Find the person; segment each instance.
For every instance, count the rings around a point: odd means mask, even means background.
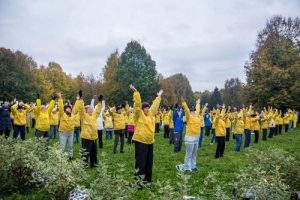
[[[103,112],[104,124],[106,135],[106,140],[111,140],[112,138],[113,126],[113,122],[112,117],[108,111],[107,112]]]
[[[174,129],[173,114],[173,110],[171,106],[169,113],[168,111],[168,113],[169,117],[168,115],[169,121],[169,144],[174,144]]]
[[[250,147],[251,139],[251,114],[253,113],[252,106],[251,104],[247,110],[247,108],[243,108],[244,125],[245,140],[244,147],[245,148],[246,148]]]
[[[225,141],[228,142],[230,139],[231,125],[232,125],[231,122],[231,118],[230,120],[231,116],[231,108],[232,107],[228,106],[228,109],[225,115],[225,119],[226,131],[226,137]]]
[[[267,140],[268,129],[268,125],[269,123],[268,118],[265,112],[263,111],[262,110],[260,117],[261,122],[262,136],[262,140],[265,141]]]
[[[158,91],[156,99],[155,99],[150,107],[150,103],[144,102],[142,103],[140,94],[135,87],[131,83],[130,88],[133,92],[134,110],[134,114],[135,132],[132,139],[135,145],[135,162],[136,176],[142,177],[142,181],[147,184],[152,182],[153,153],[153,149],[155,130],[155,116],[158,110],[161,100],[161,96],[163,92],[162,90]],[[141,187],[140,183],[137,187]]]
[[[169,120],[170,115],[168,114],[169,112],[169,107],[166,107],[163,111],[162,115],[162,119],[164,127],[164,136],[162,137],[167,138],[169,138],[169,124],[170,118]]]
[[[242,138],[244,131],[244,124],[243,115],[242,111],[241,111],[234,120],[233,122],[234,132],[236,142],[234,150],[236,152],[240,152],[240,148],[242,143]]]
[[[73,156],[73,135],[75,122],[74,117],[74,111],[72,114],[72,108],[71,104],[67,103],[68,104],[64,105],[63,100],[61,92],[57,93],[58,99],[58,106],[60,123],[59,124],[59,134],[60,148],[63,153],[65,150],[66,144],[68,149],[69,158],[71,161],[74,157]]]
[[[178,171],[182,171],[197,172],[198,170],[196,166],[196,160],[198,149],[198,144],[200,133],[201,120],[200,113],[200,100],[199,98],[196,102],[196,110],[192,110],[190,111],[185,101],[182,96],[182,105],[185,112],[186,120],[186,134],[184,139],[185,141],[186,151],[184,160],[184,164],[180,164],[175,166]]]
[[[50,116],[55,105],[56,95],[53,95],[51,100],[47,108],[45,104],[42,105],[40,97],[39,93],[38,95],[37,93],[36,106],[34,109],[34,113],[36,118],[35,127],[36,132],[35,134],[37,138],[47,138],[47,141],[49,138],[50,122]]]
[[[160,127],[161,117],[161,113],[160,109],[159,109],[155,116],[155,133],[159,133],[160,131]]]
[[[268,138],[273,138],[275,131],[276,124],[275,121],[275,115],[272,108],[271,109],[270,108],[268,112],[269,126],[269,133]]]
[[[293,128],[296,128],[297,126],[298,118],[298,114],[294,109],[293,112]]]
[[[278,116],[279,120],[278,121],[279,125],[278,130],[279,134],[282,134],[283,122],[283,117],[281,109]]]
[[[289,124],[290,114],[287,112],[286,112],[283,117],[283,121],[285,129],[285,132],[286,134],[289,130]]]
[[[10,135],[11,128],[10,111],[8,102],[4,101],[6,100],[4,98],[3,101],[2,105],[0,105],[0,136],[2,136],[4,134],[7,139]]]
[[[210,133],[212,126],[210,113],[207,111],[206,112],[204,116],[205,130],[205,135],[208,136],[210,135]]]
[[[103,134],[104,124],[103,113],[102,111],[97,119],[97,126],[98,140],[99,148],[103,149]],[[105,100],[104,102],[103,97],[101,94],[102,103],[101,101],[102,109],[100,110],[105,110]],[[96,110],[96,107],[94,105],[94,99],[92,99],[91,103],[91,107],[92,107],[94,111],[94,107]]]
[[[83,155],[87,168],[88,161],[90,161],[90,167],[96,167],[98,163],[97,156],[97,136],[98,138],[97,129],[97,119],[101,113],[102,109],[102,106],[103,96],[101,95],[98,96],[98,103],[95,110],[94,109],[91,105],[86,106],[84,105],[84,101],[82,99],[82,91],[80,90],[76,98],[77,99],[74,106],[74,114],[80,113],[79,114],[82,121],[81,130],[81,134],[80,136],[82,140],[82,148],[83,148],[85,152]]]
[[[174,131],[174,152],[179,152],[181,151],[182,141],[182,137],[184,125],[184,123],[183,119],[185,115],[184,110],[180,108],[179,109],[177,104],[176,103],[173,113]]]
[[[58,108],[59,107],[55,106],[50,116],[50,130],[49,139],[56,139],[56,135],[58,130],[59,119],[59,115]]]
[[[211,112],[211,118],[212,124],[211,135],[210,144],[213,145],[215,141],[215,124],[213,122],[214,117],[215,119],[216,113],[215,109],[214,108]]]
[[[81,121],[79,113],[75,114],[74,115],[74,126],[73,141],[75,138],[76,143],[79,144],[80,142],[79,137],[80,139],[80,137]]]
[[[255,113],[251,115],[251,131],[253,131],[255,136],[254,143],[258,143],[259,137],[260,124],[259,123],[259,114],[257,113]]]
[[[14,129],[13,133],[13,137],[16,142],[19,134],[20,133],[21,140],[24,141],[25,139],[25,128],[27,121],[27,113],[31,111],[30,107],[28,104],[24,104],[21,100],[21,102],[14,100],[14,104],[11,108],[11,112],[13,119],[13,129]]]
[[[207,107],[208,104],[206,103],[200,114],[200,135],[198,143],[198,148],[200,149],[202,147],[202,143],[204,138],[204,127],[205,126],[204,122],[205,124],[204,119],[204,115],[206,111]]]
[[[121,142],[120,149],[120,153],[124,153],[124,142],[125,138],[124,138],[126,123],[126,114],[123,110],[123,106],[119,105],[114,108],[109,109],[110,115],[112,116],[113,120],[114,133],[115,137],[113,149],[113,153],[116,154],[117,152],[117,148],[119,141]]]
[[[219,109],[217,110],[216,115],[213,122],[215,125],[215,130],[217,147],[216,148],[215,158],[217,159],[224,156],[225,146],[226,131],[225,114],[225,105],[223,105],[222,107],[221,114]]]
[[[127,124],[127,131],[128,135],[127,142],[128,144],[132,144],[132,138],[134,134],[134,112],[133,108],[129,107],[129,105],[126,105],[126,110],[128,119]]]

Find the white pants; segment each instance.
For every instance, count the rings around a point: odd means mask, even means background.
[[[199,137],[190,136],[186,136],[185,139],[186,152],[184,162],[184,170],[190,170],[190,171],[195,168],[196,168],[196,160],[198,149],[198,143]]]

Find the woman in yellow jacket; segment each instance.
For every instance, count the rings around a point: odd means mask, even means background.
[[[103,111],[104,126],[106,134],[106,140],[110,140],[112,139],[113,125],[113,121],[112,117],[108,111],[105,112]]]
[[[173,110],[172,105],[169,112],[168,111],[169,125],[169,144],[174,144],[174,129],[173,114]]]
[[[259,114],[257,113],[253,114],[251,116],[251,131],[253,131],[255,136],[254,142],[257,143],[258,143],[259,137],[260,124],[259,123]]]
[[[262,132],[262,140],[265,141],[267,140],[267,138],[269,123],[268,118],[266,112],[262,111],[260,115],[261,126]]]
[[[251,114],[253,114],[252,104],[251,106],[250,104],[249,109],[245,108],[243,108],[244,125],[245,140],[244,147],[245,148],[249,147],[251,142]]]
[[[51,115],[50,116],[50,131],[49,138],[52,139],[56,139],[56,134],[58,130],[59,118],[58,108],[56,106],[52,111]]]
[[[217,159],[221,157],[223,157],[225,149],[226,128],[226,124],[224,120],[225,120],[225,105],[223,105],[221,113],[220,114],[220,110],[217,110],[216,117],[215,115],[214,121],[215,127],[216,141],[217,145],[216,149],[215,158]]]
[[[156,114],[155,117],[155,133],[159,133],[160,131],[160,127],[161,117],[161,113],[160,109],[159,109]]]
[[[234,132],[233,132],[235,136],[236,143],[235,146],[234,151],[239,152],[240,150],[240,149],[242,142],[242,136],[244,133],[244,126],[243,113],[242,111],[234,118],[233,122]]]
[[[170,107],[167,107],[163,110],[162,115],[162,119],[164,127],[164,136],[162,137],[167,138],[169,138],[169,123],[170,121],[169,116],[170,118],[169,111],[170,113],[169,108]]]
[[[283,121],[285,128],[285,133],[287,133],[289,129],[290,116],[289,112],[286,112],[283,117]]]
[[[16,142],[19,134],[20,133],[21,140],[25,140],[25,128],[27,120],[27,113],[30,112],[30,106],[26,104],[23,104],[23,102],[14,101],[14,105],[11,108],[11,112],[13,120],[13,138],[14,138]]]
[[[158,91],[156,99],[153,102],[152,106],[148,103],[144,102],[142,103],[140,94],[131,83],[130,88],[133,92],[134,110],[134,114],[135,132],[132,139],[135,144],[135,168],[137,172],[135,176],[143,177],[143,181],[146,183],[151,183],[152,181],[153,152],[153,147],[155,131],[155,116],[159,107],[161,100],[161,96],[163,92],[162,90]]]
[[[226,131],[226,141],[229,141],[230,140],[231,124],[231,118],[230,120],[231,116],[231,107],[229,106],[227,111],[225,115],[225,119]]]
[[[134,134],[134,109],[130,107],[126,110],[128,119],[127,122],[127,131],[128,135],[127,142],[128,144],[132,144],[132,138]]]
[[[81,134],[80,136],[82,140],[82,147],[85,151],[85,154],[82,156],[86,159],[85,160],[87,166],[88,160],[90,160],[90,167],[94,167],[98,164],[97,157],[97,140],[98,136],[97,129],[97,119],[101,113],[102,107],[101,103],[103,99],[101,94],[98,98],[99,101],[95,110],[94,112],[93,109],[95,109],[91,106],[84,106],[84,102],[82,99],[82,91],[79,91],[74,107],[74,114],[75,114],[79,113],[81,120],[82,123],[81,128]]]
[[[50,116],[55,105],[55,102],[56,96],[54,95],[47,108],[46,105],[42,105],[41,102],[39,94],[38,94],[36,102],[36,106],[34,110],[34,111],[36,118],[36,123],[35,125],[36,133],[35,133],[37,138],[41,138],[46,137],[44,138],[49,138],[48,131],[49,133],[50,127]]]
[[[197,100],[195,110],[190,111],[185,101],[182,96],[182,106],[184,110],[186,118],[186,132],[184,140],[185,142],[186,151],[185,155],[184,164],[182,164],[176,165],[176,169],[179,171],[184,171],[197,172],[198,170],[196,166],[196,161],[198,149],[198,145],[200,134],[201,122],[200,103],[200,99]]]

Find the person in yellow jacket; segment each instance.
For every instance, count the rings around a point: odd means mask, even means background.
[[[160,131],[160,127],[161,117],[161,113],[160,109],[159,109],[155,116],[155,133],[159,133]]]
[[[169,111],[170,113],[169,107],[167,107],[163,110],[162,115],[162,119],[164,127],[164,136],[162,137],[167,138],[169,138],[169,123],[170,121],[169,116],[170,118]]]
[[[198,145],[198,149],[202,147],[202,143],[204,138],[204,133],[205,135],[204,130],[205,124],[204,119],[205,111],[206,113],[208,103],[207,102],[200,112],[200,133]]]
[[[251,115],[251,131],[254,132],[254,137],[255,135],[254,142],[254,143],[258,143],[259,138],[259,134],[260,126],[259,121],[260,117],[259,119],[259,115],[257,112]]]
[[[113,121],[112,117],[108,111],[105,112],[103,111],[104,126],[106,134],[106,140],[110,140],[112,139],[113,125]]]
[[[72,107],[70,103],[65,104],[64,106],[62,95],[61,93],[57,93],[58,99],[59,122],[59,132],[60,148],[63,153],[65,150],[65,146],[67,145],[69,155],[69,159],[72,160],[73,158],[73,135],[75,122],[74,119],[74,113],[72,113]]]
[[[196,166],[196,161],[198,149],[198,144],[200,135],[201,121],[200,104],[200,100],[199,98],[196,102],[195,110],[190,111],[183,97],[182,98],[182,106],[184,110],[186,118],[186,132],[184,140],[185,142],[186,151],[184,160],[184,164],[182,164],[176,165],[176,169],[179,171],[184,171],[197,172],[198,170]]]
[[[225,115],[225,105],[223,105],[222,108],[221,113],[218,109],[216,115],[214,119],[215,128],[216,140],[217,145],[216,149],[215,158],[217,159],[221,157],[223,157],[225,149],[226,130]]]
[[[37,138],[49,138],[50,122],[50,116],[55,105],[55,102],[56,96],[54,95],[47,108],[46,105],[42,105],[39,94],[38,94],[36,102],[36,106],[34,110],[34,111],[36,118],[36,123],[35,125],[36,133],[35,133]]]
[[[59,118],[59,114],[57,106],[55,106],[55,107],[52,111],[51,115],[50,116],[50,130],[49,139],[56,139],[56,134],[58,130]]]
[[[76,143],[79,144],[80,131],[81,125],[81,121],[79,113],[75,114],[74,115],[74,135]]]
[[[290,116],[289,112],[286,112],[283,117],[283,121],[285,129],[285,133],[287,133],[289,130],[289,122]]]
[[[244,127],[245,136],[245,140],[244,147],[245,148],[249,147],[251,142],[251,114],[253,114],[253,108],[251,104],[250,105],[248,109],[247,108],[243,108]]]
[[[269,123],[267,115],[265,111],[262,111],[260,115],[260,119],[262,132],[262,140],[265,141],[267,140],[267,136],[268,132]]]
[[[128,144],[132,144],[132,138],[134,134],[134,109],[130,107],[126,110],[127,114],[127,131],[128,135],[127,142]]]
[[[14,138],[16,142],[19,134],[20,133],[21,140],[25,140],[25,128],[27,120],[27,113],[31,111],[29,105],[25,104],[22,102],[14,101],[14,105],[11,108],[11,112],[13,119],[13,138]]]
[[[88,160],[90,160],[90,167],[96,167],[98,163],[97,158],[97,140],[98,136],[97,129],[97,119],[99,116],[102,110],[102,96],[101,94],[98,98],[98,103],[95,110],[93,112],[93,107],[89,105],[88,106],[84,106],[84,102],[82,99],[82,91],[79,91],[74,107],[74,114],[80,113],[79,114],[82,122],[81,129],[81,134],[80,136],[82,140],[82,147],[85,151],[85,154],[82,156],[86,159],[85,160],[87,166]]]
[[[229,141],[230,140],[231,124],[231,118],[230,120],[231,114],[231,108],[232,107],[228,106],[228,109],[225,115],[225,116],[224,120],[225,118],[226,132],[226,141]]]
[[[135,168],[137,172],[135,176],[143,177],[143,181],[146,183],[151,183],[152,181],[153,154],[153,148],[155,132],[155,116],[159,107],[161,100],[161,96],[163,92],[162,90],[158,91],[156,99],[155,99],[150,107],[149,103],[144,102],[142,103],[140,94],[131,83],[130,88],[133,92],[134,110],[134,114],[135,132],[132,139],[135,144]]]
[[[294,109],[293,114],[294,114],[293,117],[293,128],[296,128],[297,126],[298,118],[298,114]]]
[[[120,149],[120,153],[124,153],[124,145],[125,137],[126,119],[126,113],[121,105],[119,105],[114,108],[109,109],[110,115],[111,115],[113,119],[114,131],[115,138],[114,142],[113,153],[116,154],[117,152],[117,148],[119,141],[121,142]]]
[[[242,137],[244,133],[244,126],[243,111],[241,110],[233,119],[232,124],[234,128],[233,130],[234,132],[236,142],[235,146],[234,151],[239,152],[240,152],[240,148],[242,143]]]
[[[170,110],[168,113],[169,123],[169,144],[174,144],[174,129],[173,114],[173,108],[171,105]]]

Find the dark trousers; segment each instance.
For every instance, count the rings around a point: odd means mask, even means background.
[[[269,134],[269,136],[267,137],[272,138],[273,136],[275,131],[275,127],[270,127]]]
[[[137,170],[136,175],[141,177],[142,176],[144,177],[143,181],[148,182],[152,182],[152,176],[153,156],[153,144],[146,144],[135,141],[135,169]]]
[[[111,140],[112,138],[112,131],[107,131],[106,129],[106,140]]]
[[[125,134],[125,138],[128,138],[128,130],[127,132],[128,128],[128,124],[127,126],[126,124],[124,132]]]
[[[267,135],[268,129],[262,129],[262,140],[266,141],[267,139]]]
[[[182,133],[174,133],[174,152],[179,152],[181,151],[182,141]]]
[[[285,132],[288,132],[289,126],[289,124],[285,124]]]
[[[5,138],[8,138],[10,135],[10,129],[6,129],[8,130],[0,130],[0,135],[1,137],[4,133],[5,134]]]
[[[164,138],[169,138],[169,125],[164,125]]]
[[[230,139],[230,128],[226,128],[226,141],[229,141]]]
[[[35,123],[36,121],[33,117],[32,120],[32,124],[31,128],[35,128]]]
[[[14,128],[13,137],[15,140],[16,140],[20,132],[21,139],[24,140],[25,140],[25,125],[14,125],[13,130]]]
[[[274,132],[275,137],[278,133],[279,126],[277,124],[274,129],[275,129]]]
[[[258,130],[254,130],[255,137],[254,142],[257,143],[258,143],[259,137],[259,131]]]
[[[37,138],[49,138],[48,133],[48,131],[44,131],[36,130],[36,133],[35,134]]]
[[[155,133],[159,133],[160,129],[159,126],[160,128],[160,123],[155,123]]]
[[[216,150],[215,158],[218,158],[223,157],[225,148],[225,136],[216,136],[216,141],[217,145]]]
[[[170,144],[174,144],[174,129],[173,128],[169,128],[169,142]]]
[[[281,133],[282,135],[282,125],[279,125],[278,131],[280,135]]]
[[[98,140],[99,148],[103,148],[103,138],[102,140],[103,134],[103,130],[99,130],[97,131],[98,133]]]
[[[205,135],[208,136],[210,135],[211,127],[212,126],[205,126]]]
[[[251,138],[251,131],[248,129],[246,129],[244,130],[245,134],[245,139],[244,148],[246,148],[250,146]]]
[[[74,127],[74,134],[76,141],[77,145],[79,142],[80,128],[81,127]],[[55,139],[55,134],[54,137]]]
[[[85,162],[86,162],[86,167],[88,163],[88,160],[90,160],[90,167],[94,167],[98,162],[97,161],[97,140],[94,140],[82,139],[82,148],[83,148],[85,152],[82,156],[83,157]]]
[[[132,143],[132,139],[134,132],[128,132],[128,134],[127,143],[130,144]]]
[[[124,130],[114,130],[115,137],[114,144],[113,152],[116,153],[117,151],[117,147],[120,139],[121,143],[120,148],[120,152],[123,152],[124,142],[125,138],[124,140]]]

